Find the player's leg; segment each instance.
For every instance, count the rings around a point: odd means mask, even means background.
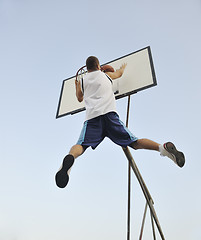
[[[159,151],[161,156],[166,156],[168,157],[176,163],[179,167],[183,167],[185,163],[185,157],[183,153],[177,150],[174,144],[170,142],[165,143],[162,145],[155,142],[149,139],[138,139],[138,140],[129,145],[131,147],[136,150],[139,149],[143,149],[154,150]]]
[[[104,138],[103,129],[103,124],[102,117],[100,116],[86,121],[85,121],[78,140],[77,144],[73,146],[70,150],[69,154],[64,158],[61,168],[57,173],[55,179],[56,179],[56,183],[58,187],[63,188],[66,186],[69,180],[69,173],[75,159],[78,157],[90,146],[94,149],[97,147]]]
[[[64,157],[66,158],[64,158],[61,166],[55,177],[56,183],[58,187],[63,188],[66,186],[69,180],[69,175],[70,171],[75,159],[81,155],[85,150],[85,149],[82,145],[76,144],[70,150],[69,154]]]
[[[145,149],[159,151],[159,146],[161,145],[149,139],[145,139],[145,138],[143,139],[139,139],[131,144],[130,147],[131,147],[136,150],[139,149]]]
[[[82,155],[85,149],[84,148],[82,145],[77,144],[75,145],[70,149],[69,154],[73,156],[74,158],[75,159],[81,155]]]
[[[166,143],[162,145],[149,139],[139,139],[133,135],[125,125],[119,118],[118,114],[117,114],[113,112],[106,114],[105,116],[107,123],[107,135],[112,141],[121,146],[124,148],[128,146],[129,146],[137,150],[138,149],[147,149],[152,150],[159,151],[162,156],[166,156],[173,160],[179,167],[183,167],[185,163],[185,158],[183,153],[177,150],[173,143],[169,142]]]

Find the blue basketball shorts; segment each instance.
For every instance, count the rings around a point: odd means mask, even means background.
[[[118,114],[115,112],[110,112],[106,114],[99,116],[89,120],[85,121],[78,141],[77,144],[82,145],[85,149],[90,146],[94,149],[102,142],[105,137],[106,137],[110,138],[113,142],[125,148],[126,147],[130,145],[132,143],[138,140],[138,138],[132,134],[122,121],[119,118]]]

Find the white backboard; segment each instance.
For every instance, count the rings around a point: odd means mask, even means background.
[[[157,85],[155,74],[150,47],[147,47],[139,50],[112,61],[100,65],[104,65],[108,64],[111,65],[114,69],[118,69],[123,63],[127,63],[127,66],[122,77],[113,81],[113,88],[115,95],[116,99],[118,99],[138,92],[145,89]],[[62,85],[58,107],[57,111],[56,118],[62,117],[70,114],[74,114],[79,112],[85,110],[84,106],[84,102],[81,103],[77,100],[75,92],[75,76],[64,80]]]

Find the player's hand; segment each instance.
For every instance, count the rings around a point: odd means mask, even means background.
[[[125,63],[121,65],[120,69],[124,71],[127,65],[127,63]]]
[[[81,87],[80,81],[75,80],[75,84],[76,88],[79,87]]]

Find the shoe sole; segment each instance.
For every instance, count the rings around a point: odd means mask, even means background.
[[[179,167],[183,167],[185,163],[185,157],[183,153],[177,150],[174,144],[170,142],[167,142],[164,146],[167,151],[172,154],[176,157],[176,162]]]
[[[63,162],[62,167],[57,173],[55,177],[56,185],[60,188],[64,188],[68,184],[69,178],[67,171],[68,173],[68,171],[72,166],[74,162],[74,159],[72,155],[68,155],[64,158]]]

